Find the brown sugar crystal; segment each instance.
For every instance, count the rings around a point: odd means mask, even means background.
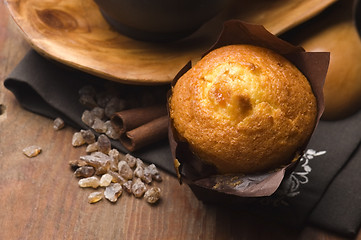
[[[100,179],[100,185],[101,187],[105,187],[109,186],[113,179],[113,176],[107,173],[103,175],[102,175]]]
[[[40,154],[42,150],[41,147],[34,145],[30,146],[29,146],[23,149],[23,153],[28,157],[30,157],[28,158],[34,157]]]
[[[91,112],[94,117],[94,118],[103,119],[105,115],[105,111],[104,108],[98,107],[94,107],[91,111]]]
[[[146,190],[146,186],[145,185],[141,180],[140,178],[137,178],[133,184],[132,187],[132,192],[134,196],[138,198],[142,197]]]
[[[93,123],[92,127],[96,132],[101,133],[106,133],[107,129],[107,126],[104,121],[98,118],[95,118]]]
[[[126,101],[124,99],[120,99],[117,97],[112,97],[106,105],[105,108],[105,115],[109,118],[111,118],[115,112],[121,111],[121,110],[125,109],[126,105]]]
[[[94,143],[95,141],[95,137],[94,133],[90,130],[80,130],[80,132],[85,142],[85,143],[90,144]]]
[[[59,130],[65,127],[65,125],[64,120],[59,117],[58,117],[54,119],[53,124],[53,129],[55,130]]]
[[[80,179],[78,183],[80,187],[85,188],[89,187],[94,188],[98,188],[100,184],[100,182],[98,178],[94,176],[92,177],[91,177]]]
[[[129,165],[124,161],[123,160],[119,162],[118,167],[118,171],[120,175],[124,178],[128,180],[133,178],[133,172]]]
[[[133,184],[132,180],[129,180],[127,181],[122,184],[123,190],[130,194],[132,193],[132,184]]]
[[[121,184],[127,181],[118,173],[113,171],[109,171],[106,173],[112,176],[112,182],[115,183],[121,183]]]
[[[99,191],[95,192],[93,192],[89,194],[88,199],[88,203],[94,203],[98,202],[103,199],[103,192]]]
[[[117,183],[112,183],[111,185],[107,186],[104,192],[104,197],[111,202],[116,202],[121,195],[122,193],[122,188],[121,184]]]
[[[106,132],[105,133],[109,138],[114,139],[119,139],[121,135],[121,132],[115,128],[113,126],[110,120],[109,120],[104,123],[106,128]]]
[[[106,135],[102,134],[98,137],[97,143],[98,147],[98,149],[99,151],[105,154],[108,154],[111,149],[111,143],[109,139]]]
[[[145,192],[144,197],[148,203],[154,204],[155,203],[159,200],[161,195],[161,191],[160,188],[156,187],[153,187],[151,188]]]
[[[113,94],[109,92],[105,91],[100,91],[102,92],[97,92],[96,95],[96,101],[98,106],[104,108],[105,108],[108,102],[113,98]]]
[[[85,144],[86,143],[81,133],[80,132],[76,132],[73,134],[72,141],[72,145],[75,147],[81,146]]]
[[[126,154],[124,158],[124,159],[128,164],[132,169],[136,164],[137,158],[133,156],[130,154]]]
[[[84,178],[90,177],[94,175],[95,171],[94,167],[90,166],[83,166],[78,168],[77,168],[74,173],[75,176],[81,178],[79,177]]]
[[[162,178],[156,166],[154,165],[156,164],[150,164],[149,166],[145,167],[144,171],[144,175],[148,175],[149,174],[152,178],[154,180],[160,182],[162,181]]]
[[[97,104],[95,101],[93,96],[87,94],[83,94],[79,96],[79,102],[84,106],[88,108],[92,108],[98,105]]]
[[[82,122],[86,124],[87,126],[92,127],[94,122],[95,117],[94,116],[89,110],[85,110],[83,113],[81,118]]]
[[[93,143],[92,143],[87,146],[85,151],[87,152],[85,153],[92,153],[98,151],[98,147],[97,142]]]
[[[89,165],[94,167],[96,171],[95,174],[97,175],[101,175],[109,171],[110,169],[110,162],[111,158],[107,155],[101,152],[94,152],[89,155],[80,156],[80,159],[84,161]]]

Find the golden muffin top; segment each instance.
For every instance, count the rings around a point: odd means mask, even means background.
[[[171,121],[181,140],[186,140],[190,145],[191,150],[201,159],[216,166],[220,173],[251,173],[262,172],[276,168],[289,163],[308,140],[313,131],[316,122],[317,108],[316,100],[308,80],[295,66],[282,56],[268,49],[250,45],[229,45],[212,51],[181,77],[173,88],[169,104]]]

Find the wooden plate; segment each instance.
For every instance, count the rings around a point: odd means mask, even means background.
[[[197,58],[212,45],[220,31],[224,20],[235,18],[254,23],[262,24],[272,33],[279,34],[312,17],[337,0],[276,0],[272,1],[266,0],[232,0],[227,8],[218,16],[187,38],[173,43],[159,44],[137,41],[124,36],[113,30],[103,18],[96,4],[91,0],[5,0],[12,16],[34,49],[45,56],[94,75],[118,82],[133,84],[161,84],[170,82],[178,71],[190,60]]]

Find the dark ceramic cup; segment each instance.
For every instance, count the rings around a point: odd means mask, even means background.
[[[227,0],[94,0],[99,7],[102,14],[109,24],[121,33],[135,39],[149,41],[173,41],[187,36],[194,32],[206,22],[217,15],[226,5]]]

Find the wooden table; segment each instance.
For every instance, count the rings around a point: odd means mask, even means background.
[[[177,179],[163,172],[163,181],[160,185],[163,192],[161,203],[152,207],[144,201],[124,194],[115,205],[104,200],[96,204],[87,204],[88,191],[78,187],[77,181],[68,165],[69,160],[78,159],[84,152],[84,148],[72,148],[71,139],[75,129],[68,127],[58,132],[52,129],[53,121],[29,112],[21,108],[12,93],[5,89],[2,83],[5,78],[31,47],[23,39],[17,27],[10,17],[5,5],[1,0],[0,10],[0,146],[0,239],[297,239],[343,239],[329,233],[307,226],[300,232],[293,231],[266,219],[259,219],[252,214],[201,204],[186,185],[179,185]],[[35,158],[27,158],[22,152],[22,148],[35,144],[42,146],[43,152]],[[357,238],[361,239],[361,232]]]

